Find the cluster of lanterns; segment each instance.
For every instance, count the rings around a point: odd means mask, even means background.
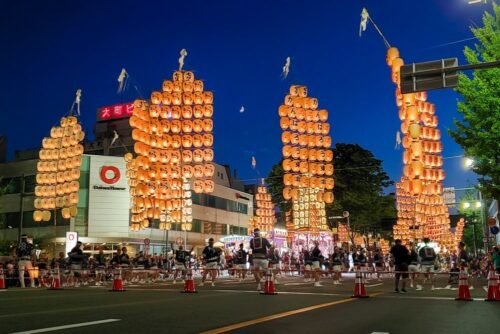
[[[332,140],[329,135],[330,127],[328,120],[328,111],[324,109],[318,109],[318,99],[308,96],[307,86],[292,85],[283,105],[279,106],[280,125],[282,130],[283,156],[284,184],[283,195],[285,200],[292,200],[292,213],[293,229],[309,232],[327,230],[326,220],[325,205],[332,203],[334,199],[333,192],[334,185],[333,174],[334,170],[333,163],[333,153],[331,149]]]
[[[190,230],[192,226],[192,190],[196,193],[212,193],[215,187],[213,176],[215,172],[213,142],[213,93],[204,90],[203,82],[196,79],[192,71],[175,71],[172,80],[164,80],[161,92],[153,91],[149,101],[136,99],[130,121],[136,158],[130,153],[125,156],[132,200],[132,231],[149,227],[149,219],[160,219],[160,229],[170,229],[172,223],[182,223],[183,230]]]
[[[396,194],[397,198],[398,220],[394,228],[394,237],[406,241],[427,237],[439,243],[445,243],[449,240],[450,228],[449,213],[443,199],[443,187],[442,183],[445,177],[445,173],[442,168],[443,165],[441,136],[439,129],[437,129],[438,119],[435,113],[435,106],[427,101],[427,92],[400,94],[400,69],[405,63],[399,56],[398,48],[389,48],[387,55],[387,64],[392,68],[392,81],[397,85],[396,94],[396,104],[400,108],[399,115],[401,122],[401,131],[404,135],[402,145],[404,149],[403,158],[404,167],[402,179],[397,184]]]
[[[256,204],[256,214],[251,223],[252,223],[248,231],[253,231],[253,229],[258,228],[260,231],[269,232],[273,231],[274,227],[274,218],[275,214],[274,205],[272,202],[271,194],[269,193],[266,186],[257,186],[257,192],[255,196]]]
[[[81,126],[75,116],[63,117],[60,121],[60,126],[52,127],[49,137],[45,137],[42,142],[42,148],[39,152],[39,160],[37,164],[36,182],[33,219],[37,222],[50,220],[52,210],[61,209],[63,218],[68,219],[77,215],[77,206],[79,199],[78,193],[80,173],[81,159],[84,149],[81,143],[85,136]]]

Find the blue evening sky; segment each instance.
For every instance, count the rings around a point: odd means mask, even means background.
[[[8,136],[10,156],[14,150],[37,147],[49,130],[70,107],[77,87],[82,89],[82,119],[87,135],[91,138],[97,107],[130,101],[139,96],[132,88],[123,95],[116,95],[117,77],[122,67],[126,68],[144,96],[160,88],[163,80],[169,78],[178,65],[179,50],[188,49],[185,69],[191,69],[215,95],[215,149],[217,162],[230,164],[246,181],[267,175],[272,165],[280,159],[282,145],[277,110],[292,83],[307,85],[311,96],[318,97],[321,107],[329,110],[334,142],[357,143],[373,152],[394,181],[402,174],[402,152],[394,149],[396,132],[400,125],[389,69],[386,64],[384,43],[370,23],[360,39],[358,35],[361,8],[365,6],[393,46],[397,46],[406,62],[417,62],[457,56],[463,64],[463,45],[472,45],[474,41],[437,46],[471,37],[470,25],[481,25],[482,12],[492,5],[467,5],[467,0],[298,0],[140,1],[1,1],[0,8],[0,133]],[[436,91],[429,94],[429,101],[435,103],[443,136],[444,157],[462,155],[463,151],[448,135],[446,129],[453,126],[453,119],[459,116],[456,110],[457,95],[452,91]],[[446,186],[464,187],[477,183],[475,175],[464,170],[460,159],[445,159]],[[291,57],[291,73],[287,79],[281,78],[281,70],[287,56]],[[256,156],[258,171],[251,169],[251,156]],[[246,109],[244,113],[239,112],[241,105]]]

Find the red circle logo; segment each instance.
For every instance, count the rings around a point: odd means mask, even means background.
[[[100,172],[100,176],[101,180],[107,184],[113,184],[117,182],[120,178],[121,174],[120,175],[120,171],[117,167],[113,166],[103,166]],[[109,174],[112,174],[112,177],[109,177]]]

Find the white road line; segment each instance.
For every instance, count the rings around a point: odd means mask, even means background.
[[[366,285],[366,287],[374,287],[379,286],[384,284],[382,283],[376,283],[378,284]]]
[[[292,292],[282,291],[278,291],[278,294],[298,295],[309,295],[328,296],[343,296],[339,294],[325,293],[319,293],[299,292]],[[246,293],[256,293],[254,294],[260,293],[256,290],[216,290],[214,291],[221,292],[227,292]]]
[[[41,333],[45,332],[56,331],[65,329],[81,327],[95,325],[119,321],[122,319],[106,319],[104,320],[96,321],[80,323],[68,325],[59,326],[46,328],[31,330],[19,332],[11,333],[12,334],[26,334]]]
[[[453,297],[442,297],[422,296],[401,296],[403,295],[391,296],[387,295],[379,298],[388,298],[403,299],[407,299],[426,300],[455,300],[455,298]],[[484,299],[480,298],[473,298],[474,301],[484,301]]]
[[[370,334],[391,334],[388,332],[373,332]]]

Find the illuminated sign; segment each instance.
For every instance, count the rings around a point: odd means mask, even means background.
[[[66,232],[66,238],[65,249],[67,255],[76,245],[78,240],[78,233],[76,232]]]
[[[133,101],[132,103],[118,104],[110,106],[106,106],[98,109],[97,114],[97,121],[104,121],[124,118],[128,118],[132,115],[133,111]]]
[[[100,177],[102,181],[108,184],[113,184],[117,182],[120,178],[121,174],[120,175],[120,171],[117,167],[113,166],[103,166],[100,173]]]

